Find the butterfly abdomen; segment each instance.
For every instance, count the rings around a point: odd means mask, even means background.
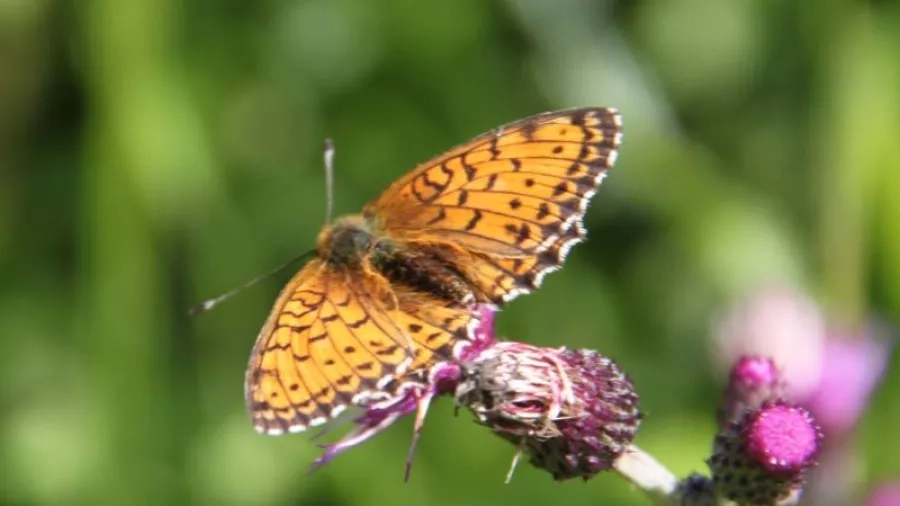
[[[447,303],[458,306],[472,304],[475,300],[475,294],[465,276],[453,261],[453,252],[440,246],[416,246],[397,248],[386,254],[384,249],[380,247],[382,253],[372,258],[374,267],[393,284],[401,284],[420,292],[429,294]]]

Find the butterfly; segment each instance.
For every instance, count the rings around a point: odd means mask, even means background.
[[[622,117],[612,108],[582,108],[541,114],[506,124],[419,165],[391,185],[359,214],[342,217],[325,226],[316,240],[316,255],[285,285],[255,342],[245,380],[246,402],[257,432],[274,435],[303,431],[333,419],[350,406],[365,406],[390,398],[438,362],[452,360],[480,323],[476,303],[500,306],[539,287],[545,275],[562,267],[570,248],[586,237],[582,220],[592,196],[616,158],[622,137]]]

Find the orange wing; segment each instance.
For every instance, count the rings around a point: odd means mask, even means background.
[[[365,214],[377,220],[390,237],[412,243],[439,243],[458,250],[468,258],[461,262],[478,289],[490,301],[501,304],[538,287],[544,275],[561,267],[570,248],[586,236],[582,221],[589,201],[608,170],[614,163],[621,140],[621,118],[617,111],[607,108],[586,108],[542,114],[500,127],[419,166],[389,187],[382,195],[365,209]]]
[[[246,401],[256,429],[260,432],[276,435],[288,432],[300,432],[334,418],[351,405],[362,405],[389,397],[413,377],[404,377],[411,364],[415,372],[439,360],[452,358],[452,344],[468,339],[477,317],[461,307],[453,308],[424,295],[403,290],[393,293],[382,278],[347,269],[334,269],[316,258],[303,268],[286,286],[258,337],[250,361],[245,382]]]

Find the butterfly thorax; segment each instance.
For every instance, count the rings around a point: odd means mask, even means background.
[[[473,294],[469,287],[471,283],[454,262],[454,252],[437,245],[428,245],[407,241],[397,242],[386,236],[364,215],[349,215],[341,218],[321,232],[317,241],[319,257],[334,266],[356,269],[378,274],[393,284],[402,284],[451,303],[462,303],[471,301]]]

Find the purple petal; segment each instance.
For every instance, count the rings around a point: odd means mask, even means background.
[[[465,343],[462,348],[457,354],[458,360],[462,362],[471,362],[482,352],[496,343],[494,331],[494,321],[496,310],[493,306],[486,304],[480,304],[477,309],[479,313],[480,322],[473,332],[473,341],[469,343]]]
[[[782,372],[792,394],[792,398],[801,399],[809,395],[819,382],[823,365],[823,342],[826,336],[826,322],[818,306],[806,295],[790,286],[771,286],[759,290],[743,303],[730,309],[714,333],[713,349],[716,363],[723,371],[730,368],[743,355],[770,356]]]
[[[881,379],[892,350],[892,343],[885,339],[865,336],[859,338],[830,338],[825,343],[825,361],[826,367],[821,381],[806,403],[814,413],[827,432],[841,433],[851,430],[856,424],[868,403],[870,395]]]
[[[323,454],[315,460],[308,471],[313,472],[330,461],[339,454],[364,442],[387,428],[399,419],[415,411],[417,406],[417,398],[415,390],[407,390],[404,395],[388,406],[367,409],[355,422],[358,426],[335,443],[321,446],[324,450]]]
[[[879,485],[866,502],[866,506],[900,506],[900,482],[888,482]]]

